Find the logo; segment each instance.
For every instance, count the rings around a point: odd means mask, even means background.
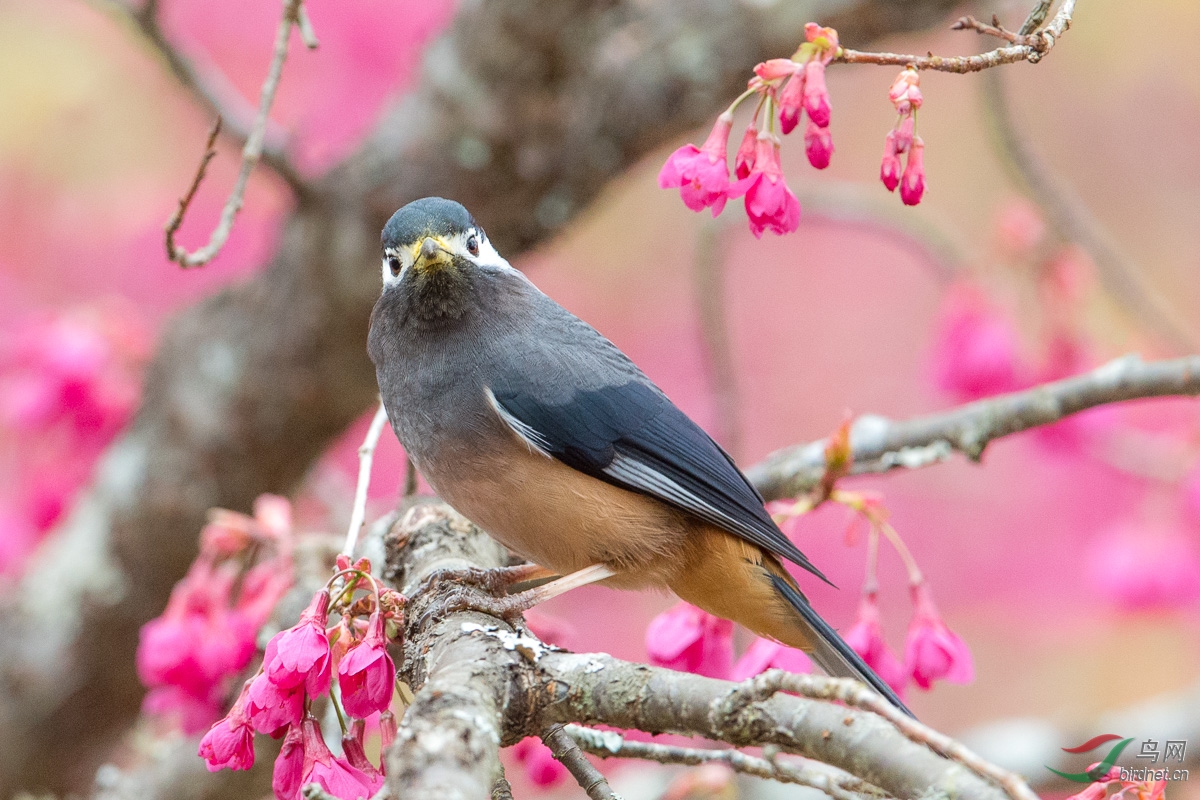
[[[1104,780],[1109,776],[1116,762],[1123,752],[1134,739],[1106,732],[1074,747],[1062,748],[1064,752],[1074,754],[1088,753],[1104,745],[1112,743],[1103,759],[1085,772],[1073,773],[1064,772],[1047,765],[1047,769],[1059,776],[1070,781],[1080,783],[1091,783]],[[1186,769],[1171,770],[1142,768],[1132,769],[1121,766],[1119,779],[1123,781],[1167,780],[1186,780],[1189,775]],[[1187,740],[1167,740],[1162,755],[1163,765],[1172,760],[1183,763]],[[1148,759],[1152,765],[1158,763],[1160,754],[1158,740],[1148,739],[1142,741],[1140,751],[1134,758]]]

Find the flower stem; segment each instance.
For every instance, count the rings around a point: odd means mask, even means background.
[[[899,555],[907,571],[910,585],[917,586],[924,581],[923,575],[910,551],[894,528],[888,522],[881,522],[878,527],[880,532],[887,538]]]

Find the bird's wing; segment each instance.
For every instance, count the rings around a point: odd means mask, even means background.
[[[830,582],[777,527],[766,510],[762,498],[720,446],[654,386],[636,378],[623,383],[579,390],[559,403],[546,402],[524,387],[489,387],[489,401],[505,423],[531,447],[575,469],[619,487],[648,495],[689,513],[795,563],[824,580]]]

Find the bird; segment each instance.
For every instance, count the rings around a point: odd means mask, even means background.
[[[830,582],[777,527],[758,492],[721,447],[667,397],[614,343],[542,292],[502,257],[465,206],[452,200],[428,196],[399,208],[381,231],[383,288],[371,313],[368,346],[387,417],[411,461],[443,500],[530,564],[519,577],[560,576],[522,594],[506,608],[524,608],[589,582],[625,590],[668,589],[686,602],[768,638],[805,651],[831,676],[857,678],[911,716],[896,694],[814,609],[783,562],[793,563],[822,581]]]

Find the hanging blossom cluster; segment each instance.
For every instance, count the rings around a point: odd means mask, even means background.
[[[262,495],[255,503],[253,516],[215,508],[201,534],[200,553],[184,578],[175,586],[164,613],[142,626],[136,657],[138,675],[149,691],[143,705],[147,714],[172,721],[189,734],[204,730],[219,717],[235,680],[255,656],[257,635],[293,581],[293,539],[290,503],[280,496]]]
[[[679,189],[684,204],[694,212],[709,208],[715,218],[729,200],[744,196],[751,233],[760,238],[766,230],[781,235],[797,230],[802,208],[782,175],[779,134],[788,135],[807,117],[804,135],[806,155],[813,168],[826,169],[835,150],[830,129],[831,105],[825,77],[825,68],[839,53],[840,47],[836,30],[809,22],[805,28],[806,40],[791,58],[772,59],[758,64],[746,90],[718,117],[709,136],[700,148],[688,143],[671,154],[659,173],[659,187]],[[900,116],[887,141],[880,177],[890,192],[899,186],[902,200],[906,205],[916,205],[924,195],[923,141],[915,133],[915,115],[922,102],[918,72],[910,67],[902,71],[888,93]],[[752,97],[758,102],[734,157],[735,180],[731,180],[727,153],[736,109]]]
[[[945,625],[925,580],[902,541],[888,522],[886,511],[876,496],[836,489],[835,483],[850,467],[849,420],[830,439],[826,449],[826,475],[814,496],[804,498],[782,512],[784,519],[802,515],[828,499],[848,507],[869,524],[867,576],[856,622],[842,634],[844,639],[901,698],[910,682],[927,691],[936,680],[966,684],[974,679],[973,659],[965,642]],[[683,601],[652,620],[646,634],[646,646],[652,664],[711,677],[744,680],[772,668],[799,673],[812,672],[812,663],[803,652],[765,638],[756,638],[738,660],[733,660],[733,625]],[[886,642],[879,614],[876,567],[879,535],[891,541],[907,567],[914,611],[907,635],[903,660],[897,657]],[[848,543],[852,543],[853,526],[848,532]]]
[[[747,88],[718,119],[703,147],[688,144],[673,152],[659,173],[659,185],[664,188],[678,188],[685,205],[697,212],[710,207],[715,218],[729,199],[744,196],[751,231],[758,238],[767,230],[777,234],[791,233],[798,227],[801,211],[799,202],[783,177],[780,156],[780,139],[775,126],[785,135],[796,129],[805,113],[808,118],[805,134],[806,150],[810,163],[820,170],[828,166],[834,149],[829,129],[831,106],[825,80],[825,67],[835,56],[839,48],[836,30],[810,23],[806,27],[806,41],[790,59],[774,59],[758,64]],[[757,96],[758,103],[735,156],[736,181],[731,182],[727,154],[734,113],[744,101]]]
[[[255,732],[283,738],[282,750],[274,765],[273,788],[278,800],[300,800],[302,787],[314,783],[341,800],[370,797],[383,786],[383,763],[378,768],[367,759],[363,744],[367,717],[379,714],[384,751],[396,737],[396,722],[390,710],[396,680],[395,666],[387,650],[388,639],[395,635],[403,613],[404,597],[375,581],[365,558],[351,566],[346,556],[339,556],[338,571],[314,597],[296,625],[275,635],[267,644],[260,671],[245,684],[227,716],[217,722],[201,740],[199,752],[212,772],[223,768],[248,769],[254,763],[253,736]],[[320,724],[311,709],[314,703],[325,695],[336,710],[342,733],[342,755],[334,755],[325,743]],[[340,616],[338,623],[330,625],[331,612]],[[333,674],[337,674],[337,692],[333,691]]]
[[[1157,780],[1135,781],[1121,779],[1122,768],[1114,765],[1107,774],[1099,780],[1092,783],[1079,793],[1070,796],[1065,800],[1165,800],[1166,780]],[[1098,762],[1089,767],[1088,773],[1100,766]],[[1118,790],[1109,796],[1109,791],[1114,788]]]

